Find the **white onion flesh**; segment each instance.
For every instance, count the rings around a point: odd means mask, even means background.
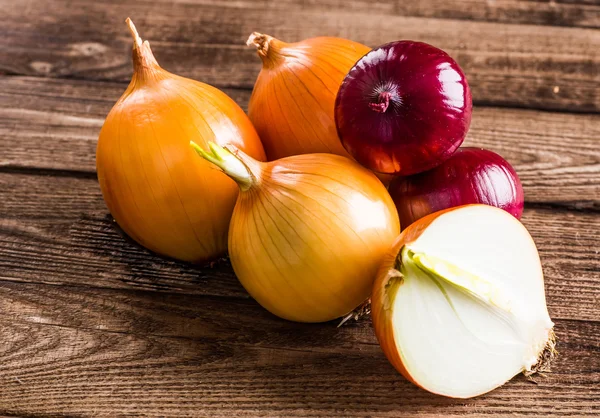
[[[551,335],[553,324],[547,312],[541,265],[535,244],[524,227],[513,217],[503,211],[483,205],[476,205],[445,213],[434,220],[416,240],[406,245],[399,256],[398,264],[403,277],[390,291],[397,293],[390,298],[396,348],[408,373],[419,385],[432,392],[453,397],[467,398],[487,392],[501,385],[520,372],[530,370],[535,366]]]

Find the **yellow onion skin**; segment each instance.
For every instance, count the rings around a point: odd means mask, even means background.
[[[266,163],[260,163],[239,153],[239,157],[246,164],[255,179],[253,185],[241,192],[233,214],[229,234],[229,254],[235,273],[250,295],[269,311],[282,318],[300,322],[321,322],[332,320],[348,313],[369,297],[378,266],[401,228],[393,202],[386,189],[374,174],[349,159],[331,154],[311,154],[289,157]]]
[[[121,228],[141,245],[162,255],[189,262],[200,262],[214,259],[227,251],[228,226],[238,194],[237,184],[209,163],[197,157],[189,145],[190,138],[205,148],[209,141],[233,144],[258,159],[265,160],[264,152],[257,133],[241,108],[223,92],[209,85],[171,74],[159,67],[147,42],[143,43],[130,23],[135,42],[133,50],[134,73],[128,88],[109,113],[100,133],[96,156],[98,179],[107,207]]]
[[[248,45],[255,46],[263,64],[249,102],[248,113],[264,145],[268,159],[272,160],[294,155],[313,153],[331,153],[349,157],[338,137],[334,116],[334,106],[337,93],[344,78],[355,62],[370,50],[367,46],[345,39],[329,37],[319,37],[288,44],[268,35],[254,33],[249,38]]]

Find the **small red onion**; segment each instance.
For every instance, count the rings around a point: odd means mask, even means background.
[[[431,169],[450,157],[463,142],[471,122],[472,102],[471,93],[465,76],[458,64],[446,52],[425,43],[410,41],[398,41],[384,45],[369,52],[359,60],[346,76],[336,97],[335,116],[339,137],[346,150],[360,163],[371,170],[382,173],[409,175]]]
[[[389,191],[396,205],[403,229],[415,221],[429,214],[440,210],[463,205],[479,203],[499,207],[519,219],[522,215],[524,203],[524,196],[521,183],[514,169],[507,161],[497,154],[485,149],[464,147],[460,149],[449,159],[437,167],[429,171],[406,177],[398,177],[390,184]]]

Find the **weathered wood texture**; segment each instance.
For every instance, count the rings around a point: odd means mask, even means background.
[[[247,297],[226,263],[200,269],[160,258],[123,239],[108,216],[96,181],[92,179],[64,177],[53,177],[0,173],[0,276],[3,280],[65,284],[79,286],[152,290],[190,294],[239,297]],[[600,270],[600,217],[595,213],[575,213],[542,209],[527,209],[523,220],[537,242],[543,261],[549,305],[554,316],[569,319],[600,320],[600,282],[597,277]]]
[[[600,207],[600,149],[597,142],[600,135],[600,115],[565,114],[532,110],[528,111],[512,109],[480,107],[475,110],[466,145],[486,147],[501,154],[514,165],[524,184],[527,202],[553,202],[568,206],[589,207]],[[27,168],[42,168],[91,172],[95,171],[95,152],[97,137],[105,116],[125,89],[124,84],[116,83],[32,78],[28,77],[0,77],[0,100],[6,105],[0,109],[0,167]],[[244,108],[251,94],[247,90],[225,89]]]
[[[208,297],[5,283],[0,283],[0,336],[6,343],[0,346],[1,365],[0,413],[105,416],[186,416],[375,417],[450,416],[478,415],[521,416],[595,416],[598,412],[600,368],[600,323],[563,320],[556,321],[562,356],[553,373],[533,384],[521,376],[486,396],[466,401],[445,399],[424,392],[400,377],[387,362],[379,348],[367,321],[337,329],[333,323],[317,325],[295,324],[272,317],[253,302]]]
[[[41,417],[58,416],[112,417],[117,416],[427,417],[448,416],[598,416],[600,412],[600,114],[600,2],[596,0],[424,0],[420,1],[312,0],[164,0],[129,2],[114,0],[0,0],[0,75],[0,121],[0,415]],[[467,72],[477,105],[466,144],[494,149],[514,164],[524,184],[527,203],[523,220],[538,245],[544,268],[549,312],[555,321],[561,355],[553,373],[533,384],[520,377],[485,396],[466,401],[443,399],[420,390],[397,374],[382,355],[367,319],[338,329],[334,323],[316,325],[296,324],[277,319],[258,306],[239,284],[226,260],[211,266],[192,266],[155,256],[120,234],[105,208],[95,176],[95,147],[102,120],[123,91],[131,73],[131,41],[122,20],[131,15],[166,69],[220,86],[245,108],[260,65],[255,53],[243,45],[248,34],[256,29],[292,41],[321,34],[348,37],[372,46],[397,38],[411,38],[433,43],[454,55]]]
[[[143,37],[150,40],[159,62],[169,70],[223,87],[229,86],[251,88],[261,65],[254,52],[245,46],[245,40],[252,31],[261,31],[292,42],[315,35],[343,36],[373,46],[400,38],[429,42],[447,51],[457,59],[468,76],[476,103],[593,112],[600,111],[600,31],[589,28],[497,23],[510,21],[540,23],[540,18],[550,10],[559,10],[556,19],[550,18],[545,23],[561,22],[570,25],[568,16],[579,16],[591,26],[598,26],[598,3],[530,2],[526,1],[494,2],[474,7],[472,12],[467,12],[476,1],[464,2],[381,2],[347,2],[331,0],[327,2],[225,1],[130,2],[73,0],[68,2],[53,0],[29,0],[17,2],[2,0],[4,12],[0,16],[0,72],[11,74],[120,80],[128,80],[131,70],[129,54],[131,42],[123,21],[129,15],[135,20]],[[455,3],[462,16],[446,13],[444,3],[450,9]],[[460,20],[456,17],[472,17],[493,22]],[[503,4],[498,12],[495,3]]]

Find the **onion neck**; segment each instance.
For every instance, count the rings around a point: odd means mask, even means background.
[[[143,41],[139,35],[135,26],[129,17],[126,21],[134,42],[133,45],[132,56],[133,62],[134,76],[143,81],[147,81],[156,78],[156,74],[160,71],[160,67],[152,52],[148,41]]]
[[[256,48],[257,52],[263,63],[263,68],[271,68],[276,66],[276,65],[284,60],[284,56],[281,51],[287,44],[269,35],[253,32],[249,37],[246,43],[248,46]]]
[[[253,162],[258,163],[240,150],[232,146],[225,148],[220,146],[213,142],[209,142],[209,146],[210,152],[207,152],[194,142],[190,140],[190,145],[201,157],[217,166],[222,171],[236,182],[239,186],[241,191],[246,191],[257,184],[257,178],[250,166]]]
[[[392,93],[387,91],[383,91],[378,94],[376,101],[369,103],[369,107],[376,112],[381,113],[385,113],[390,105],[390,101],[392,97]]]

